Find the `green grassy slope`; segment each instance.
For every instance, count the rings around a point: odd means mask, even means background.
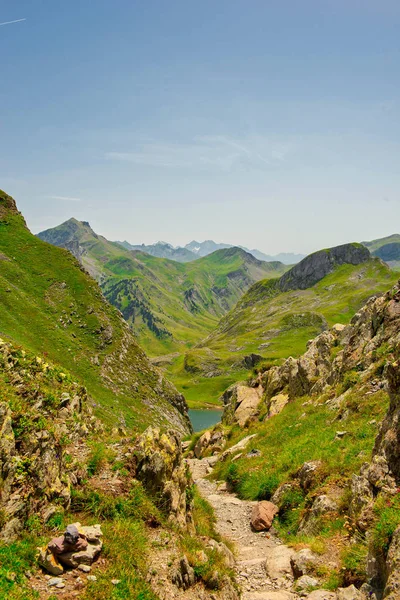
[[[219,320],[255,281],[282,273],[286,269],[280,262],[268,263],[256,260],[253,256],[238,248],[223,249],[198,260],[184,264],[152,256],[139,251],[130,251],[96,234],[87,223],[71,220],[53,229],[40,233],[39,237],[53,244],[68,248],[77,256],[88,271],[101,282],[103,292],[113,305],[117,307],[132,326],[140,343],[150,354],[155,355],[181,350],[199,341],[213,329]]]
[[[398,275],[377,259],[371,258],[368,262],[358,265],[341,265],[309,289],[280,292],[277,279],[263,280],[253,285],[237,304],[220,322],[210,335],[187,353],[185,359],[175,358],[168,371],[169,376],[188,399],[189,405],[193,407],[206,401],[212,404],[218,404],[220,395],[227,386],[237,381],[247,379],[250,369],[243,364],[243,357],[253,354],[262,355],[264,363],[278,363],[289,356],[297,357],[305,351],[307,341],[335,323],[347,324],[369,297],[383,292],[398,279]]]
[[[152,422],[171,420],[182,426],[185,421],[171,403],[184,411],[184,402],[172,385],[165,381],[151,365],[118,312],[105,301],[96,282],[84,272],[74,257],[68,252],[45,243],[30,233],[13,200],[5,192],[0,192],[0,334],[64,367],[72,376],[85,385],[96,403],[98,412],[109,423],[124,423],[141,428]]]
[[[377,239],[375,240],[362,242],[362,244],[368,248],[371,253],[377,250],[383,246],[388,244],[391,243],[400,243],[400,234],[392,234],[392,235],[382,238]]]
[[[307,341],[327,327],[337,323],[346,324],[371,295],[384,292],[397,279],[397,275],[379,260],[373,259],[360,265],[342,265],[309,289],[280,292],[272,281],[259,281],[244,295],[235,308],[222,319],[218,327],[201,345],[223,355],[230,349],[233,353],[239,349],[241,353],[258,352],[270,359],[278,359],[303,352]]]

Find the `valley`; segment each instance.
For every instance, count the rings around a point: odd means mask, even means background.
[[[8,598],[19,600],[49,599],[51,577],[38,567],[36,549],[72,521],[99,522],[106,540],[106,553],[75,576],[67,569],[57,579],[56,597],[107,598],[214,600],[367,599],[396,599],[397,571],[398,499],[399,293],[396,273],[364,244],[353,243],[315,252],[290,268],[278,262],[264,263],[240,248],[224,248],[185,264],[124,248],[94,233],[88,223],[71,220],[45,235],[51,244],[31,234],[13,199],[2,191],[0,195],[0,549],[0,583]],[[388,244],[372,243],[374,253]],[[139,340],[150,355],[150,360],[138,344]]]

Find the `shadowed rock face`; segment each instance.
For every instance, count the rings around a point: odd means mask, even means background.
[[[347,244],[326,250],[322,250],[308,256],[281,277],[279,281],[279,287],[281,291],[286,291],[298,289],[306,289],[314,285],[328,274],[332,273],[335,267],[345,264],[358,265],[368,261],[371,257],[369,250],[360,244]]]

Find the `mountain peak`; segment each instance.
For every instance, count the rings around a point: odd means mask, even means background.
[[[306,257],[281,277],[279,281],[279,287],[282,291],[286,291],[298,289],[306,289],[311,287],[335,269],[335,267],[346,264],[357,265],[364,263],[371,259],[371,255],[368,249],[361,244],[357,243],[350,243],[335,247],[318,251]]]

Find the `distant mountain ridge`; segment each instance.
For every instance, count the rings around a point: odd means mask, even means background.
[[[268,255],[257,249],[250,249],[240,245],[221,243],[217,243],[212,240],[207,240],[200,242],[194,240],[182,247],[176,247],[167,242],[159,241],[151,245],[141,244],[134,245],[126,241],[116,241],[116,243],[129,250],[138,250],[160,258],[166,258],[180,262],[189,262],[208,255],[218,250],[236,247],[241,249],[252,255],[260,261],[271,262],[280,262],[286,265],[296,264],[306,256],[302,254],[286,253],[282,253],[275,255]]]

